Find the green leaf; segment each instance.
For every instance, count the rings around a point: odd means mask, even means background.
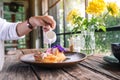
[[[106,32],[106,27],[104,26],[99,26],[99,29],[104,30],[102,31]]]
[[[79,27],[74,27],[76,28],[73,28],[72,32],[76,33],[78,31]]]

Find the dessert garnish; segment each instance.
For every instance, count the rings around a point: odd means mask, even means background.
[[[58,45],[56,45],[51,48],[59,48],[57,49],[61,52],[65,52],[65,50],[62,46]]]

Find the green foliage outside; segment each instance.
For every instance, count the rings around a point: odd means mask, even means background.
[[[106,53],[110,52],[111,54],[111,43],[120,43],[120,31],[108,31],[106,32],[97,32],[95,33],[96,41],[96,51],[97,53],[101,53],[102,51],[102,53]],[[105,23],[106,23],[106,27],[108,28],[112,27],[116,27],[117,26],[115,25],[120,26],[120,17],[118,16],[119,17],[114,17],[108,16]]]

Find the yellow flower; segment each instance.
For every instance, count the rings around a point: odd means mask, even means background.
[[[92,17],[88,19],[89,18],[81,17],[80,13],[78,9],[74,9],[71,11],[70,12],[67,16],[67,21],[71,24],[72,24],[74,28],[73,29],[72,31],[75,32],[82,30],[89,30],[87,31],[93,30],[97,30],[102,29],[100,30],[106,31],[105,22],[104,22],[108,14],[111,14],[113,16],[117,16],[119,12],[119,8],[116,3],[113,2],[107,3],[103,0],[94,0],[90,1],[86,10],[86,13],[89,14],[87,15],[92,14]]]
[[[119,12],[119,8],[116,4],[115,2],[110,2],[109,4],[108,2],[107,8],[109,12],[109,14],[113,16],[117,16]]]
[[[90,1],[88,6],[86,12],[93,15],[99,15],[103,13],[105,11],[106,7],[106,2],[105,4],[104,0],[94,0]]]
[[[67,21],[73,24],[74,24],[74,18],[81,15],[80,14],[80,13],[78,9],[74,9],[71,11],[70,12],[67,17]]]

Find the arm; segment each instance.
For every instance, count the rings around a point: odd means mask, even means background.
[[[17,25],[16,29],[18,36],[22,36],[29,33],[30,31],[32,31],[32,29],[30,29],[28,26],[32,25],[33,28],[38,27],[38,26],[43,27],[43,29],[46,32],[47,31],[50,30],[50,27],[51,29],[55,29],[56,24],[53,18],[51,16],[34,16],[34,17],[31,17],[29,18],[29,23],[28,23],[28,21],[24,21],[24,22],[20,23]],[[30,24],[29,24],[30,23]]]
[[[20,37],[27,34],[31,31],[33,30],[28,27],[28,22],[26,21],[19,23],[12,23],[8,22],[5,20],[0,18],[0,40],[16,40],[20,38],[22,38]],[[42,26],[44,31],[48,31],[50,28],[54,29],[56,25],[55,21],[54,20],[51,16],[35,16],[30,18],[29,17],[29,22],[33,27],[34,28],[38,26]]]

